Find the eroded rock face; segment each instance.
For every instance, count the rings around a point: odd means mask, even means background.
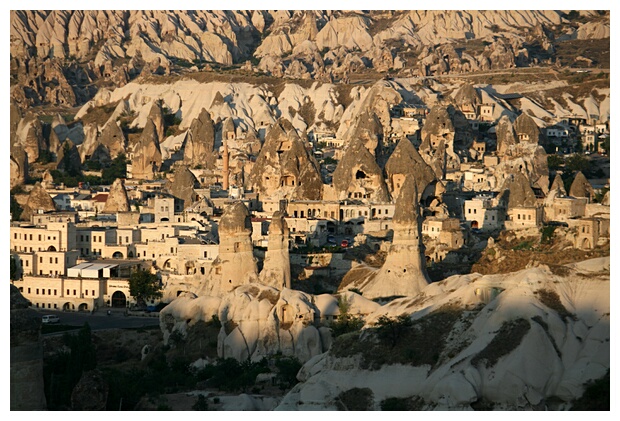
[[[575,176],[570,189],[569,195],[573,197],[583,198],[587,198],[592,199],[594,196],[594,191],[592,186],[580,170]]]
[[[383,176],[382,166],[378,163],[384,159],[381,154],[383,134],[383,126],[375,113],[362,112],[355,120],[352,126],[347,130],[345,137],[349,139],[343,156],[336,168],[333,175],[333,186],[340,200],[351,198],[355,199],[361,198],[376,202],[385,202],[390,200],[388,189]]]
[[[550,191],[550,192],[556,190],[557,190],[558,193],[562,195],[566,195],[567,193],[565,189],[564,183],[560,175],[558,174],[557,174],[551,186]]]
[[[211,118],[210,113],[203,108],[198,117],[192,123],[187,134],[184,149],[184,158],[183,162],[190,167],[195,167],[199,165],[212,170],[215,166],[216,157],[214,153],[215,135],[214,124]]]
[[[539,128],[531,117],[527,113],[523,113],[518,116],[514,123],[514,129],[517,136],[518,141],[527,143],[538,144],[541,135]]]
[[[213,269],[205,287],[204,295],[220,296],[231,291],[239,286],[254,282],[258,279],[257,259],[253,256],[253,247],[251,238],[252,232],[250,214],[243,202],[238,201],[229,205],[220,219],[218,230],[220,240],[218,257],[213,264]]]
[[[366,329],[356,338],[357,348],[348,352],[344,344],[304,364],[298,375],[299,383],[283,398],[277,410],[336,410],[337,397],[343,392],[356,388],[370,388],[370,407],[378,410],[384,400],[393,397],[423,399],[423,410],[472,410],[481,401],[490,403],[495,410],[530,410],[537,409],[568,410],[575,399],[581,397],[590,381],[604,377],[610,368],[609,257],[565,266],[564,276],[553,273],[544,265],[506,274],[481,276],[477,274],[451,276],[441,282],[428,285],[420,295],[393,300],[364,318],[369,327],[383,315],[393,319],[403,314],[411,315],[416,339],[424,342],[418,349],[433,349],[435,362],[423,361],[412,352],[416,345],[409,342],[401,348],[411,352],[412,363],[384,363],[386,355],[381,350],[389,349],[390,345],[370,330]],[[558,304],[549,307],[549,301],[544,297],[556,297]],[[467,328],[463,324],[463,315],[467,315]]]
[[[398,197],[402,186],[407,175],[411,175],[415,180],[416,187],[418,195],[422,195],[427,186],[437,179],[433,170],[422,158],[411,142],[404,136],[399,142],[387,162],[385,169],[387,177],[387,184],[393,197]]]
[[[288,289],[278,290],[272,287],[259,284],[242,285],[219,298],[211,296],[202,296],[195,298],[184,297],[176,299],[160,312],[160,325],[166,342],[174,330],[184,335],[199,320],[210,321],[215,314],[223,324],[218,338],[218,356],[222,358],[234,358],[240,361],[249,359],[256,361],[279,352],[286,356],[293,356],[304,362],[325,351],[329,334],[314,326],[315,315],[319,313],[310,295],[302,292]]]
[[[192,172],[186,166],[182,166],[175,171],[173,182],[168,182],[166,188],[169,193],[175,197],[183,201],[183,208],[186,209],[190,207],[197,199],[197,195],[194,189],[199,185],[198,181]]]
[[[517,143],[516,138],[514,131],[513,125],[508,116],[505,115],[500,118],[496,127],[497,147],[497,154],[501,157],[506,155],[511,147]]]
[[[162,161],[162,156],[159,144],[159,139],[155,124],[149,119],[146,124],[144,129],[138,141],[133,147],[132,172],[133,178],[140,179],[153,179],[155,174],[160,169]]]
[[[111,186],[104,208],[102,213],[108,213],[127,212],[131,210],[128,196],[122,179],[116,179]]]
[[[23,211],[20,218],[25,221],[29,221],[32,215],[40,211],[44,212],[55,211],[56,209],[55,204],[52,198],[40,182],[37,182],[30,193],[27,201],[23,208]]]
[[[79,173],[81,170],[81,161],[80,154],[76,146],[71,140],[67,138],[62,144],[59,150],[57,158],[57,169],[62,170],[68,173]]]
[[[505,205],[507,209],[518,207],[531,207],[536,205],[536,197],[531,187],[529,179],[522,172],[516,172],[505,180],[499,195],[500,199]]]
[[[47,150],[47,146],[44,142],[42,124],[36,115],[32,113],[27,113],[26,115],[19,123],[16,130],[16,142],[23,147],[28,156],[29,163],[32,163],[38,160],[40,150]]]
[[[510,145],[505,149],[505,153],[501,158],[501,162],[494,169],[494,175],[497,185],[501,186],[510,176],[516,172],[522,172],[530,181],[532,186],[540,188],[545,195],[549,190],[549,172],[547,160],[547,155],[543,147],[533,143],[525,142],[521,142],[516,144]]]
[[[477,106],[481,104],[482,100],[479,92],[470,84],[464,84],[457,92],[454,98],[456,104],[459,108],[464,109],[470,109],[475,112],[477,110]]]
[[[265,257],[263,268],[260,273],[259,279],[259,283],[281,290],[291,287],[291,277],[289,251],[289,229],[283,212],[277,211],[273,214],[270,225],[268,235],[268,248]]]
[[[11,411],[43,410],[48,409],[44,392],[43,367],[43,349],[41,341],[41,317],[39,313],[29,308],[30,302],[26,300],[15,285],[10,285],[10,300],[10,407]]]
[[[269,130],[262,148],[249,176],[246,184],[266,197],[277,197],[304,200],[317,200],[321,198],[323,184],[322,183],[318,164],[289,121],[281,119]]]
[[[451,106],[434,106],[427,117],[426,122],[421,132],[422,143],[419,150],[421,156],[435,171],[438,178],[443,178],[447,169],[458,170],[460,167],[461,160],[458,154],[459,151],[467,151],[471,144],[473,137],[472,130],[470,125],[462,112]]]
[[[28,177],[28,158],[26,153],[21,146],[18,145],[11,148],[10,167],[10,187],[11,189],[17,186],[25,183]]]
[[[412,175],[407,175],[403,184],[396,202],[393,223],[394,236],[385,261],[381,269],[375,272],[371,271],[365,276],[359,276],[354,271],[350,271],[344,278],[342,283],[347,289],[356,288],[363,292],[364,297],[372,298],[399,296],[415,296],[430,283],[426,269],[421,231],[421,221],[419,209],[418,196],[415,179]]]
[[[126,141],[122,130],[115,121],[109,121],[104,127],[101,132],[98,139],[101,144],[106,147],[109,156],[112,160],[121,154],[126,154]]]

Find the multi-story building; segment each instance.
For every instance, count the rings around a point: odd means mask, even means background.
[[[492,197],[487,195],[480,195],[464,202],[464,209],[463,213],[465,221],[470,221],[472,228],[487,231],[491,231],[500,229],[504,227],[505,215],[505,211],[502,207],[494,205]]]

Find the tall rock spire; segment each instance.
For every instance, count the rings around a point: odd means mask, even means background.
[[[273,215],[269,228],[268,249],[265,255],[264,265],[259,277],[259,282],[264,285],[271,286],[280,290],[291,287],[291,277],[289,253],[289,229],[284,217],[284,213],[280,211],[276,211]]]

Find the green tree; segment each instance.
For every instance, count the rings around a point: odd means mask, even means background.
[[[293,357],[280,357],[275,362],[275,366],[277,367],[278,371],[276,378],[281,389],[284,390],[289,388],[293,386],[297,383],[297,375],[302,366],[301,362],[297,358]]]
[[[402,314],[395,318],[391,318],[385,315],[380,317],[377,321],[376,325],[378,329],[377,331],[380,338],[389,341],[392,347],[395,347],[405,330],[413,324],[409,315],[406,314]]]
[[[590,170],[591,164],[589,159],[585,156],[581,154],[575,154],[571,156],[566,160],[566,168],[571,171],[576,172],[580,171],[584,173]]]
[[[560,156],[553,154],[551,154],[547,156],[548,166],[549,170],[554,171],[559,170],[563,164],[564,166],[564,161]]]
[[[148,299],[161,298],[163,295],[161,285],[156,275],[152,274],[145,270],[141,269],[131,274],[129,280],[130,294],[135,297],[139,306],[145,306]]]
[[[126,170],[127,160],[125,154],[120,154],[115,158],[113,159],[109,167],[102,169],[102,184],[109,185],[113,183],[116,179],[121,178],[126,178]]]
[[[330,326],[331,331],[334,338],[344,334],[361,330],[365,323],[363,319],[358,316],[354,316],[349,313],[350,308],[350,304],[344,296],[340,296],[338,300],[340,314],[337,320],[333,321]]]
[[[76,334],[65,333],[63,340],[66,347],[50,357],[44,360],[44,386],[49,410],[65,410],[70,408],[71,404],[70,400],[72,391],[84,372],[95,369],[97,365],[96,349],[92,341],[91,330],[87,322]]]
[[[15,258],[12,256],[10,256],[10,278],[11,280],[15,280],[19,279],[18,272],[17,264]]]
[[[11,195],[10,198],[10,211],[11,217],[13,221],[18,221],[23,211],[23,209],[15,199],[13,195]]]

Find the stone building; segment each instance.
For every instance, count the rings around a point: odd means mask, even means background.
[[[495,205],[492,197],[487,195],[479,195],[464,202],[464,219],[471,222],[471,228],[478,229],[485,231],[492,231],[504,228],[504,222],[506,218],[505,208],[503,206]]]

